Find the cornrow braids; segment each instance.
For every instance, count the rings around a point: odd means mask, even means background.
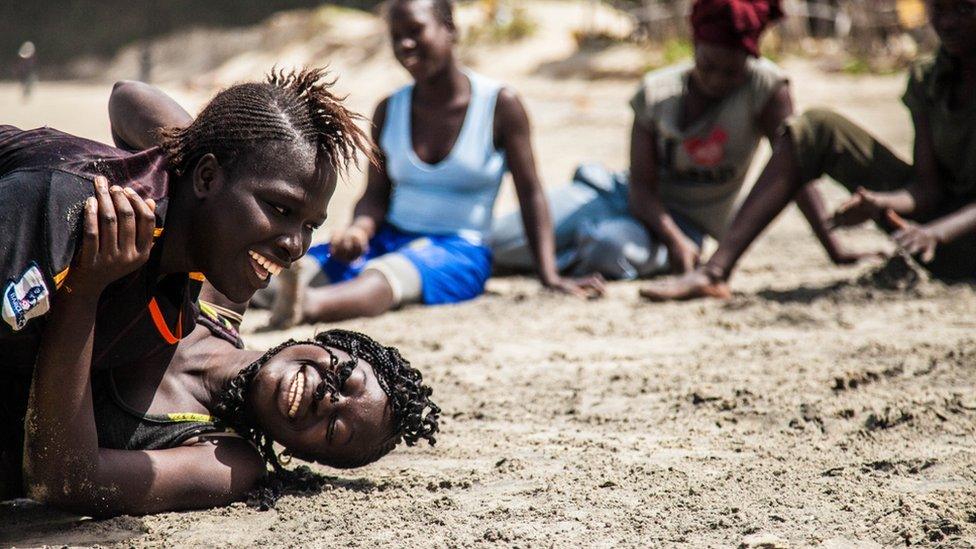
[[[274,450],[274,441],[256,425],[254,419],[247,414],[245,404],[248,391],[259,370],[273,357],[289,346],[303,344],[318,345],[327,351],[332,358],[329,370],[317,369],[323,380],[313,393],[318,400],[329,398],[333,400],[360,360],[368,362],[372,367],[380,386],[388,398],[393,420],[392,432],[369,453],[349,462],[318,462],[337,468],[353,468],[363,466],[379,459],[391,451],[402,441],[411,446],[424,439],[432,446],[436,443],[435,435],[439,430],[440,408],[430,400],[432,389],[423,383],[422,374],[401,356],[397,348],[384,346],[364,334],[346,330],[334,329],[314,335],[313,339],[304,341],[288,340],[269,350],[258,359],[241,370],[217,396],[213,414],[222,422],[253,443],[265,461],[272,469],[273,475],[258,488],[262,508],[272,504],[281,491],[274,486],[282,487],[294,475],[283,466]],[[331,348],[340,349],[350,356],[349,360],[341,361],[332,353]]]
[[[428,0],[432,5],[434,14],[438,21],[447,27],[452,29],[456,29],[454,14],[454,0]],[[387,18],[389,18],[392,8],[398,4],[402,4],[419,0],[389,0],[386,5],[385,9],[387,14]]]
[[[324,345],[342,350],[351,356],[371,364],[381,387],[389,399],[395,423],[393,430],[394,437],[400,437],[409,447],[421,440],[427,440],[430,445],[436,444],[435,434],[439,431],[438,423],[440,408],[430,400],[432,389],[423,384],[422,374],[405,359],[396,348],[383,346],[368,336],[357,332],[338,329],[334,329],[316,335],[315,339]]]
[[[258,169],[273,166],[282,146],[299,147],[325,159],[335,173],[348,170],[351,164],[356,164],[356,152],[361,151],[371,164],[377,161],[370,139],[355,123],[366,119],[344,107],[344,98],[332,92],[335,81],[324,68],[309,68],[288,72],[274,68],[264,82],[238,84],[218,93],[187,128],[166,128],[161,131],[161,146],[167,154],[171,170],[178,176],[191,171],[200,158],[209,153],[214,155],[221,164],[233,171],[245,167]]]

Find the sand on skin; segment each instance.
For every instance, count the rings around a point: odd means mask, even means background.
[[[88,521],[21,504],[0,506],[0,544],[92,544],[138,546],[320,545],[325,546],[722,546],[763,543],[829,547],[919,544],[966,546],[976,542],[976,319],[976,293],[971,286],[924,282],[903,293],[857,282],[878,264],[833,268],[796,210],[791,208],[751,251],[734,279],[736,294],[732,301],[653,305],[636,301],[637,283],[611,284],[606,300],[584,302],[543,292],[532,278],[492,279],[487,296],[460,306],[409,309],[382,317],[339,324],[379,336],[423,369],[445,414],[437,447],[402,449],[368,468],[333,476],[317,493],[284,497],[275,511],[261,512],[239,505],[207,511]],[[632,81],[555,80],[534,73],[524,58],[531,51],[539,64],[566,52],[540,53],[529,46],[476,51],[476,69],[511,83],[524,97],[532,114],[540,169],[548,186],[563,184],[578,161],[597,160],[617,168],[625,166]],[[860,78],[821,74],[808,62],[786,60],[800,108],[831,103],[907,154],[912,138],[908,115],[898,101],[905,75]],[[15,85],[0,84],[0,119],[26,127],[47,124],[99,139],[109,139],[104,113],[107,84],[42,84],[34,101],[21,106]],[[365,111],[404,78],[382,54],[362,67],[338,67],[353,104]],[[362,182],[358,176],[339,188],[328,226],[345,222]],[[251,347],[266,348],[286,337],[305,337],[324,326],[246,336]],[[846,233],[845,240],[862,249],[890,248],[884,238],[865,227]],[[194,108],[207,94],[173,85],[171,89]],[[246,320],[250,332],[267,317],[259,311]],[[824,183],[833,205],[845,194]],[[500,210],[514,206],[509,184]],[[502,55],[501,62],[487,63],[491,51]]]

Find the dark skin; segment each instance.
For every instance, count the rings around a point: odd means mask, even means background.
[[[395,57],[416,81],[412,104],[412,141],[415,153],[424,163],[437,164],[449,155],[460,133],[471,97],[470,84],[455,56],[456,29],[439,20],[428,0],[395,3],[389,16],[390,28]],[[559,277],[555,263],[555,245],[550,216],[535,165],[529,120],[522,102],[512,89],[504,88],[498,95],[494,123],[495,145],[504,151],[514,180],[528,238],[543,285],[554,290],[582,297],[603,295],[604,287],[600,277],[573,279]],[[395,306],[393,292],[385,278],[377,272],[368,271],[351,281],[306,291],[304,318],[306,322],[335,321],[356,317],[381,314]],[[379,166],[371,166],[366,189],[355,208],[353,222],[349,227],[334,232],[331,242],[333,253],[340,259],[351,261],[362,255],[386,216],[392,184],[384,169],[385,161],[381,156]],[[386,115],[387,100],[378,105],[373,118],[373,140],[378,143]]]
[[[670,253],[672,269],[679,273],[690,272],[698,266],[700,251],[695,243],[680,230],[661,200],[658,190],[656,137],[653,131],[634,121],[631,137],[631,181],[629,202],[631,213],[665,244]],[[682,126],[688,128],[746,82],[748,77],[747,66],[748,55],[744,51],[703,43],[696,44],[695,67],[691,73],[688,93],[683,99]],[[832,260],[840,264],[857,262],[863,255],[846,251],[826,226],[827,213],[821,196],[812,185],[807,185],[797,196],[798,205]],[[792,98],[788,87],[783,85],[770,99],[762,111],[758,123],[772,143],[784,121],[793,114]]]
[[[36,364],[27,414],[24,467],[27,493],[34,499],[83,514],[98,516],[148,513],[219,506],[242,499],[265,473],[266,465],[254,447],[237,436],[203,436],[188,440],[180,447],[161,450],[139,451],[99,448],[92,402],[90,370],[95,317],[100,293],[110,282],[142,266],[153,246],[154,204],[98,178],[97,197],[85,205],[85,238],[60,294]],[[314,400],[311,394],[321,377],[318,371],[331,366],[329,351],[316,345],[295,345],[282,351],[266,363],[256,376],[245,405],[260,427],[298,458],[347,462],[372,451],[390,437],[391,423],[387,399],[368,363],[360,361],[337,395],[337,402]],[[220,391],[239,370],[259,357],[261,353],[239,350],[200,325],[181,342],[171,363],[158,369],[120,370],[115,374],[121,397],[130,406],[145,413],[162,414],[175,411],[209,414]],[[288,390],[299,371],[306,379],[301,397],[292,397]],[[349,358],[342,350],[331,350],[341,361]]]
[[[54,306],[51,329],[45,334],[34,375],[25,444],[25,482],[28,493],[35,499],[89,515],[137,514],[210,507],[242,499],[265,473],[266,464],[252,445],[239,437],[211,435],[188,440],[180,447],[163,450],[133,451],[98,448],[91,398],[90,371],[94,316],[100,293],[108,283],[142,266],[153,246],[154,204],[119,186],[110,189],[101,177],[97,185],[98,204],[86,209],[85,238]],[[371,452],[389,438],[391,427],[387,400],[370,365],[360,360],[348,381],[340,389],[337,402],[315,401],[307,394],[319,380],[316,365],[328,364],[326,349],[311,345],[291,346],[267,362],[257,376],[245,406],[261,428],[298,458],[331,462],[347,462]],[[150,369],[114,371],[120,394],[128,405],[144,413],[193,412],[209,414],[219,392],[239,371],[259,357],[261,353],[240,350],[200,325],[180,342],[170,363]],[[110,105],[114,136],[119,145],[137,149],[154,146],[157,128],[191,120],[186,112],[158,90],[140,83],[121,83],[114,88]],[[265,255],[305,253],[312,226],[298,205],[287,215],[278,209],[289,206],[290,183],[279,177],[270,189],[267,178],[252,178],[244,183],[254,190],[252,200],[239,201],[235,207],[257,207],[247,224],[275,234],[269,247],[257,247]],[[283,385],[301,368],[308,388],[294,419],[276,409]],[[206,284],[201,295],[207,300],[243,314],[245,309]],[[195,172],[217,195],[228,190],[199,164]],[[258,273],[248,264],[246,281]],[[343,351],[332,350],[340,360],[349,358]],[[131,124],[117,123],[135,112]]]
[[[194,497],[196,505],[216,505],[237,499],[259,477],[262,464],[252,454],[249,466],[239,467],[232,476],[230,467],[199,469],[196,464],[207,461],[225,464],[227,460],[247,463],[246,443],[239,441],[218,445],[178,448],[155,452],[122,452],[98,448],[91,394],[90,370],[96,310],[101,292],[112,281],[144,265],[152,245],[153,205],[114,186],[111,191],[102,177],[97,183],[97,204],[91,198],[86,205],[84,239],[73,266],[54,306],[50,329],[46,330],[34,373],[27,416],[24,460],[25,486],[31,498],[78,512],[105,515],[123,512],[151,512],[164,509],[188,495],[207,494],[207,498]]]
[[[326,221],[328,204],[336,187],[337,176],[324,158],[318,158],[306,143],[280,147],[280,163],[273,174],[248,173],[245,169],[233,174],[222,167],[213,155],[204,155],[191,172],[186,174],[176,183],[167,219],[161,266],[164,272],[203,272],[209,282],[223,295],[235,302],[247,302],[255,291],[266,286],[268,281],[256,266],[250,252],[256,252],[279,268],[287,268],[308,251],[312,232]],[[154,87],[136,82],[118,82],[114,88],[108,104],[113,136],[120,146],[138,150],[158,145],[157,131],[164,127],[184,127],[192,123],[192,117],[170,98]]]
[[[950,214],[925,223],[918,223],[911,219],[928,219],[944,198],[945,191],[940,180],[930,122],[923,113],[913,114],[916,138],[914,146],[914,182],[904,189],[888,192],[877,192],[859,188],[835,213],[831,220],[831,227],[853,226],[869,220],[884,220],[896,230],[891,237],[900,248],[924,261],[932,261],[939,245],[976,231],[976,205],[970,204]],[[680,277],[664,280],[643,288],[641,295],[652,300],[692,299],[702,297],[726,297],[730,294],[727,281],[738,260],[748,247],[791,200],[805,183],[797,176],[797,163],[794,147],[789,135],[782,135],[775,141],[773,157],[742,206],[720,247],[705,265]],[[961,73],[950,92],[951,107],[960,109],[970,106],[976,97],[976,0],[930,0],[928,4],[930,20],[946,51],[959,62]]]

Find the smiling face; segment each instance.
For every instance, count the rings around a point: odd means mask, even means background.
[[[324,378],[320,372],[332,370],[332,357],[326,349],[316,344],[298,344],[285,348],[269,360],[256,375],[248,395],[248,406],[259,427],[296,457],[306,460],[334,464],[356,463],[373,454],[389,440],[393,426],[388,397],[382,389],[370,364],[359,359],[349,376],[338,390],[336,403],[327,395],[319,401],[314,398],[315,391]],[[340,363],[350,359],[349,354],[337,349],[330,349]]]
[[[415,81],[421,81],[441,72],[454,61],[453,48],[457,38],[456,29],[438,17],[432,0],[407,0],[394,3],[388,15],[389,26],[394,53],[397,60],[411,75]]]
[[[232,169],[222,168],[211,154],[201,159],[193,173],[193,183],[199,201],[191,222],[193,237],[188,245],[192,266],[203,273],[215,288],[235,302],[245,302],[259,289],[268,285],[269,278],[305,254],[310,246],[312,231],[325,221],[327,207],[336,186],[336,175],[325,160],[316,161],[312,153],[291,150],[292,146],[277,146],[275,155],[261,155],[274,160],[275,170],[253,168],[254,163]]]
[[[928,6],[930,20],[944,47],[951,55],[966,58],[976,57],[976,0],[928,0]]]
[[[707,96],[713,99],[721,99],[728,96],[738,88],[746,83],[748,76],[748,55],[744,50],[729,48],[700,41],[695,43],[695,65],[692,76],[700,90]]]

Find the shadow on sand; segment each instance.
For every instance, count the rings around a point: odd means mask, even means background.
[[[903,294],[910,291],[916,290],[930,280],[930,275],[911,258],[903,255],[895,255],[880,267],[853,280],[845,280],[818,287],[803,286],[785,290],[768,289],[757,292],[758,297],[765,300],[781,303],[790,303],[809,304],[822,299],[830,299],[836,301],[871,301],[892,293]]]
[[[68,513],[25,499],[0,502],[0,547],[83,546],[123,544],[142,536],[149,531],[140,517],[123,516],[100,520]],[[334,490],[344,490],[362,493],[370,493],[384,488],[371,481],[359,478],[348,479],[323,475],[315,472],[305,465],[276,475],[270,475],[265,483],[251,494],[247,505],[261,509],[270,509],[280,497],[288,495],[307,497]]]
[[[59,511],[26,499],[18,499],[0,502],[0,547],[21,546],[35,547],[40,546],[84,546],[118,544],[142,536],[147,531],[142,519],[126,516],[103,520],[97,520]]]

